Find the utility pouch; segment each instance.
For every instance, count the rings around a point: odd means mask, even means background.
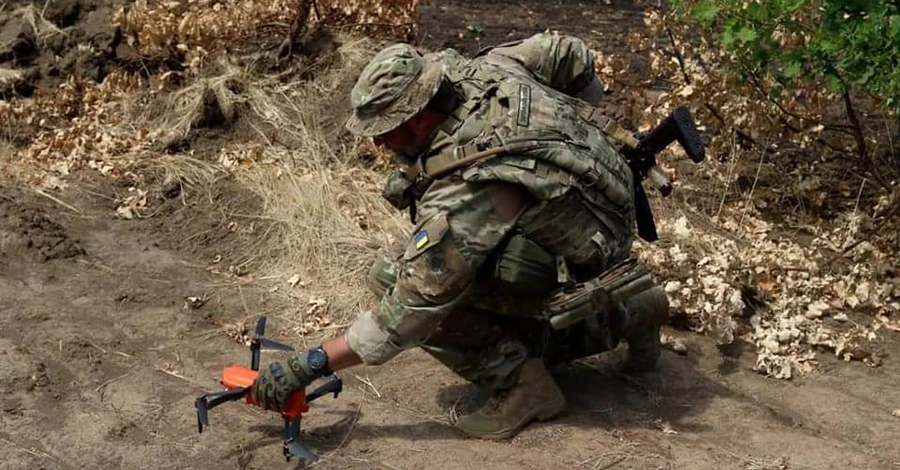
[[[493,270],[493,278],[510,286],[513,290],[529,292],[548,291],[557,285],[556,278],[556,258],[537,244],[523,235],[516,232],[508,241],[499,255]]]

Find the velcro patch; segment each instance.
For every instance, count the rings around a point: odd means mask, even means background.
[[[412,259],[439,243],[449,229],[449,225],[446,214],[440,214],[424,222],[417,230],[408,244],[404,256],[407,261]]]
[[[419,250],[428,244],[428,235],[427,230],[423,229],[415,235],[414,240],[416,249]]]
[[[531,101],[531,86],[523,83],[519,85],[518,95],[517,124],[523,127],[527,127],[530,121]]]

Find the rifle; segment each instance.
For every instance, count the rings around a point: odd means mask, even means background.
[[[652,242],[658,239],[656,227],[648,197],[642,185],[643,180],[649,178],[652,184],[664,198],[672,193],[672,184],[668,177],[657,165],[656,155],[676,140],[694,163],[701,163],[705,158],[705,149],[692,115],[687,107],[679,106],[655,128],[646,133],[635,133],[636,146],[626,145],[619,150],[625,157],[634,175],[634,186],[637,223],[639,236],[646,241]]]

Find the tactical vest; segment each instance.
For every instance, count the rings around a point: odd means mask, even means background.
[[[437,132],[430,151],[422,160],[425,173],[437,177],[456,172],[466,181],[504,181],[524,186],[540,203],[520,217],[519,230],[498,255],[493,274],[513,286],[528,287],[546,284],[545,264],[549,261],[554,281],[566,282],[566,266],[607,266],[624,258],[631,249],[631,228],[634,223],[633,178],[629,167],[602,129],[585,119],[581,101],[536,81],[518,62],[499,55],[484,55],[467,62],[452,50],[444,52],[446,75],[464,101]],[[562,216],[576,202],[584,208],[569,211],[576,217],[588,209],[594,220],[579,220],[580,226]],[[468,161],[471,156],[486,151],[496,153],[491,158]],[[546,204],[559,205],[550,211]]]

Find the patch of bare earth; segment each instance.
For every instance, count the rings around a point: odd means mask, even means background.
[[[247,361],[246,349],[228,336],[241,333],[232,326],[274,308],[265,289],[212,273],[209,253],[164,249],[176,242],[153,220],[127,221],[114,220],[104,199],[71,189],[63,197],[77,212],[27,190],[4,186],[0,206],[0,238],[4,255],[0,273],[0,321],[2,409],[0,441],[5,457],[1,468],[287,468],[280,455],[280,421],[277,415],[237,404],[224,405],[211,413],[212,428],[198,436],[192,406],[196,394],[217,388],[216,375],[225,365]],[[532,426],[511,442],[497,443],[463,439],[448,426],[452,416],[472,410],[482,396],[428,356],[415,350],[380,368],[357,367],[345,372],[346,388],[339,400],[325,398],[314,404],[306,419],[304,440],[323,457],[320,468],[711,468],[893,468],[899,463],[895,386],[900,375],[891,365],[875,369],[825,359],[815,376],[787,381],[768,379],[750,370],[754,354],[739,343],[722,352],[706,337],[668,330],[686,344],[687,355],[664,351],[660,372],[632,378],[613,373],[613,358],[586,360],[556,371],[570,404],[564,414],[552,422]],[[297,337],[278,334],[285,323],[273,320],[269,329],[275,338],[297,344]],[[896,340],[882,345],[889,359],[900,353]],[[223,249],[238,246],[239,238],[228,235],[218,242]],[[67,247],[56,256],[45,256],[50,245]],[[186,300],[194,296],[207,299],[199,309]],[[197,208],[197,218],[213,215]]]

